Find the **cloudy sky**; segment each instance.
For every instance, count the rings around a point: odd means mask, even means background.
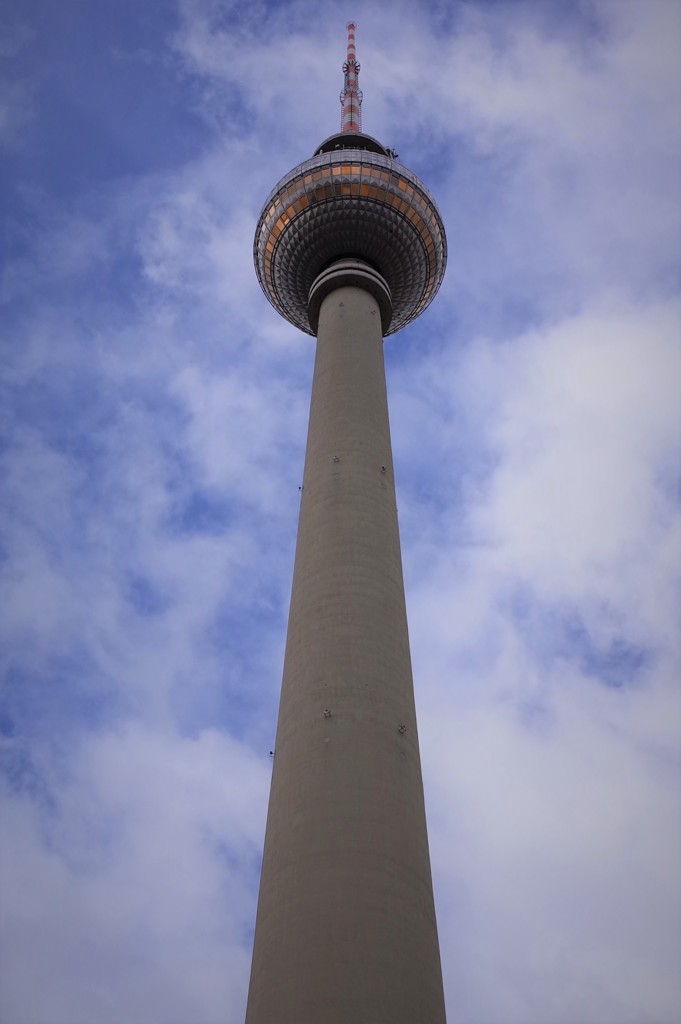
[[[261,204],[273,184],[339,126],[346,20],[356,18],[365,129],[396,150],[437,196],[449,237],[449,268],[438,298],[422,319],[385,343],[406,584],[448,1016],[467,1024],[673,1024],[681,1018],[680,505],[681,5],[675,0],[358,2],[181,0],[5,0],[0,47],[2,434],[2,841],[0,865],[0,1017],[4,1024],[235,1024],[243,1020],[294,549],[314,344],[277,316],[260,292],[252,268],[252,239]]]

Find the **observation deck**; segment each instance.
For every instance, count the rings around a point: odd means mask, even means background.
[[[356,132],[332,136],[321,144],[314,156],[292,169],[276,186],[266,200],[257,225],[254,244],[254,260],[258,280],[269,301],[282,316],[308,334],[314,334],[308,315],[309,290],[320,272],[338,259],[362,259],[385,277],[392,297],[392,318],[385,334],[392,334],[419,316],[433,299],[444,276],[447,253],[445,231],[437,206],[426,186],[371,136]]]

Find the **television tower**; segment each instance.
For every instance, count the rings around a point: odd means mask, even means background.
[[[383,338],[415,319],[429,305],[443,278],[446,260],[446,235],[437,207],[426,187],[375,139],[361,131],[355,24],[349,23],[341,129],[280,181],[264,203],[255,234],[254,257],[258,280],[275,310],[303,331],[318,336],[288,630],[255,934],[246,1024],[445,1024],[445,1014],[426,825],[404,594],[383,355]]]

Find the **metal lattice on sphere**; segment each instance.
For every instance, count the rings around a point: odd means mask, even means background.
[[[417,317],[433,299],[442,281],[446,263],[446,236],[435,201],[423,183],[371,137],[358,132],[333,136],[321,145],[313,157],[293,169],[276,186],[264,204],[255,233],[254,258],[258,279],[269,301],[282,316],[307,333],[314,334],[308,316],[308,292],[319,273],[335,260],[346,258],[363,259],[383,275],[391,291],[393,312],[387,335],[395,332]]]

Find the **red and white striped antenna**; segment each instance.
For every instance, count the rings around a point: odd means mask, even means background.
[[[355,36],[356,24],[348,21],[347,26],[348,35],[347,52],[347,61],[343,64],[344,80],[344,88],[340,95],[340,100],[342,109],[341,120],[341,133],[352,133],[361,132],[361,107],[363,95],[358,84],[360,66],[356,59],[355,46]]]

